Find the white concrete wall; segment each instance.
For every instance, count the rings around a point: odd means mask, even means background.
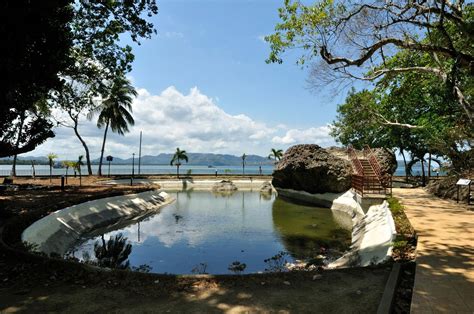
[[[39,251],[49,254],[53,252],[62,255],[84,234],[98,228],[117,223],[126,220],[143,216],[157,211],[163,206],[174,200],[165,192],[160,192],[155,190],[141,193],[121,196],[110,197],[91,201],[71,206],[55,212],[37,221],[27,228],[22,234],[22,241],[35,245]]]
[[[328,266],[331,268],[337,268],[353,266],[366,266],[381,263],[391,256],[393,242],[396,236],[396,231],[394,222],[390,210],[386,201],[379,205],[373,205],[369,207],[366,214],[361,206],[356,194],[350,190],[343,193],[337,193],[313,194],[302,191],[298,191],[286,189],[277,189],[279,195],[311,203],[320,206],[328,207],[335,213],[340,212],[352,216],[352,242],[350,250],[340,258]],[[347,228],[347,220],[335,214],[335,217],[340,224]]]
[[[170,180],[154,179],[138,179],[134,180],[134,184],[156,184],[160,185],[160,188],[164,190],[181,190],[185,189],[204,190],[211,190],[214,184],[221,182],[224,179],[203,179],[199,180],[191,179]],[[238,189],[245,190],[256,189],[260,189],[263,184],[270,180],[256,179],[240,179],[236,180],[231,180],[237,187]],[[115,180],[105,181],[101,184],[130,184],[130,179],[122,179],[120,180]]]
[[[391,255],[393,242],[396,236],[396,231],[394,221],[387,203],[385,200],[381,205],[372,205],[364,216],[357,220],[352,230],[352,242],[350,250],[340,258],[328,266],[331,268],[337,268],[355,266],[368,266],[372,264],[378,264],[387,260]]]

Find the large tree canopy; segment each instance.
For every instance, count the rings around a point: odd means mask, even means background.
[[[45,102],[49,91],[54,88],[60,88],[61,84],[58,74],[72,64],[68,52],[72,44],[71,34],[68,26],[73,16],[69,0],[34,1],[14,0],[1,2],[0,9],[1,26],[0,31],[0,42],[4,48],[0,50],[0,73],[4,76],[0,88],[0,158],[33,150],[38,145],[54,135],[51,129],[52,125],[46,118]]]
[[[132,40],[139,43],[140,38],[149,38],[155,31],[152,24],[145,19],[157,13],[156,0],[103,1],[78,0],[74,2],[69,0],[38,1],[6,0],[0,6],[0,15],[2,22],[0,37],[4,47],[9,47],[0,52],[0,69],[5,78],[0,87],[0,158],[30,151],[50,137],[54,136],[52,129],[53,125],[48,116],[51,105],[51,95],[57,101],[59,94],[64,92],[65,83],[72,81],[81,81],[91,85],[95,93],[100,93],[106,81],[131,70],[131,65],[134,58],[131,47],[120,43],[121,35],[129,34]],[[65,112],[70,109],[67,102]]]
[[[328,81],[347,78],[366,80],[377,80],[384,76],[408,72],[425,73],[431,75],[447,86],[469,123],[474,120],[474,109],[470,95],[466,91],[473,88],[466,83],[466,76],[471,78],[474,71],[474,8],[471,2],[467,4],[463,1],[434,0],[428,1],[423,0],[367,1],[342,1],[322,0],[313,5],[305,5],[298,1],[285,0],[284,6],[279,10],[281,21],[275,28],[276,32],[265,39],[271,44],[271,52],[267,62],[283,62],[282,55],[288,49],[300,49],[303,53],[298,62],[303,65],[308,61],[320,60],[313,68],[313,78]],[[401,51],[423,54],[429,58],[424,65],[399,66],[395,63],[388,64],[386,59]]]

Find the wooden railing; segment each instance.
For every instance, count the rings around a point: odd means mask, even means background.
[[[375,155],[372,151],[369,146],[366,145],[363,152],[365,157],[368,161],[375,175],[371,175],[368,173],[364,173],[364,168],[356,152],[351,145],[348,148],[348,154],[356,173],[352,175],[352,188],[362,196],[367,193],[374,194],[387,194],[387,189],[391,188],[392,183],[391,180],[391,176],[384,176],[382,173],[381,168]]]
[[[364,175],[354,174],[352,176],[352,188],[357,192],[363,196],[364,192]]]
[[[348,152],[349,158],[350,158],[355,169],[357,174],[363,176],[364,176],[364,172],[362,164],[357,156],[356,152],[355,151],[352,146],[353,145],[349,145],[348,148]]]
[[[369,162],[381,185],[385,188],[387,188],[391,187],[391,176],[386,174],[382,174],[381,168],[379,163],[376,157],[371,148],[367,145],[365,145],[363,151],[363,153],[365,157]]]

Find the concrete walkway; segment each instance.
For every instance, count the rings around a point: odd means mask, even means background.
[[[408,218],[418,234],[417,263],[415,283],[411,308],[412,313],[436,313],[440,312],[453,313],[474,313],[474,211],[468,211],[468,205],[440,199],[429,194],[422,189],[393,189],[393,195],[399,199],[404,206]]]

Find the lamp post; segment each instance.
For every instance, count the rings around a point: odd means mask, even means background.
[[[110,177],[110,167],[112,160],[113,162],[113,157],[110,155],[106,157],[106,159],[108,162],[108,177]]]
[[[135,153],[133,153],[132,156],[132,173],[131,180],[131,184],[133,187],[134,172],[134,159]]]
[[[140,131],[140,136],[139,149],[138,166],[138,173],[140,176],[141,172],[141,154],[142,138],[142,131]]]

